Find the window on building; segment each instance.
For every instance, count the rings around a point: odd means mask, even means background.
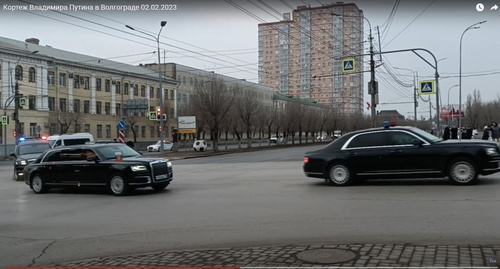
[[[98,138],[102,138],[102,125],[98,124],[97,127],[97,136]]]
[[[66,73],[60,73],[59,76],[59,86],[62,87],[66,87]]]
[[[81,124],[75,123],[74,128],[74,133],[78,133],[81,132]]]
[[[28,103],[29,101],[28,106],[29,110],[35,110],[36,108],[36,96],[34,95],[30,95],[28,98]]]
[[[150,98],[154,98],[155,94],[154,96],[154,87],[150,87]]]
[[[67,112],[66,98],[60,98],[59,101],[59,108],[60,112]]]
[[[37,123],[30,123],[29,136],[32,137],[38,137],[37,127]]]
[[[106,138],[111,138],[111,125],[106,125]]]
[[[97,101],[96,104],[96,114],[101,114],[102,103],[101,101]]]
[[[156,133],[156,129],[155,126],[150,126],[150,137],[153,138],[154,138]]]
[[[122,104],[118,103],[116,105],[115,111],[115,115],[120,115],[122,114],[122,110],[121,105]]]
[[[90,101],[88,100],[84,100],[84,104],[83,111],[85,113],[90,113]]]
[[[102,91],[102,80],[99,78],[97,78],[96,81],[96,91]]]
[[[49,71],[47,75],[48,83],[48,85],[53,86],[51,85],[55,85],[55,73],[53,71]]]
[[[145,97],[146,90],[145,85],[141,85],[141,97]]]
[[[146,137],[146,126],[141,126],[141,137],[144,138]]]
[[[36,80],[36,73],[35,68],[31,67],[30,67],[29,72],[29,82],[35,82]]]
[[[80,99],[74,99],[73,107],[73,111],[76,113],[80,113],[81,109],[80,108]]]
[[[55,97],[48,97],[48,105],[49,111],[55,111]]]
[[[115,92],[116,94],[120,94],[121,92],[121,83],[118,81],[116,81],[115,86]]]
[[[110,115],[111,113],[111,106],[110,102],[105,102],[105,113],[106,115]]]
[[[139,88],[138,90],[138,86],[136,83],[133,87],[133,94],[134,96],[138,96]]]
[[[90,89],[90,78],[87,76],[85,76],[84,79],[84,89]]]
[[[108,79],[106,79],[105,82],[105,92],[110,92],[111,90],[111,81]]]
[[[160,95],[160,90],[161,89],[157,88],[156,93],[157,98],[158,98],[162,97]]]
[[[74,75],[73,84],[74,88],[80,88],[80,76],[78,75]]]
[[[124,87],[123,92],[126,96],[127,95],[129,94],[129,84],[128,83],[124,83]]]
[[[176,99],[175,98],[174,90],[171,90],[170,93],[170,99],[172,100]]]
[[[87,133],[90,133],[91,132],[90,125],[91,124],[84,124],[84,130],[83,131]]]
[[[55,123],[51,123],[49,126],[49,134],[55,134],[56,132],[56,125]]]
[[[17,80],[21,80],[22,82],[23,78],[23,70],[22,66],[18,65],[17,65],[15,69],[15,79]]]

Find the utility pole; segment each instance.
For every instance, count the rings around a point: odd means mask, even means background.
[[[377,103],[376,96],[378,93],[378,88],[375,81],[375,66],[374,55],[373,40],[371,26],[370,24],[370,32],[369,36],[370,42],[370,71],[371,77],[370,82],[370,86],[369,88],[371,96],[371,111],[372,123],[372,127],[375,127],[376,121],[376,107]]]

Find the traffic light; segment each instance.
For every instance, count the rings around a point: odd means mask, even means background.
[[[161,119],[162,115],[161,107],[159,106],[157,106],[156,109],[157,115],[157,119]]]
[[[162,130],[162,126],[158,126],[158,131],[161,132]]]
[[[17,137],[17,131],[13,131],[13,137]]]

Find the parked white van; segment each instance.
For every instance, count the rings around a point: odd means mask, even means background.
[[[46,138],[49,143],[51,148],[53,148],[61,146],[65,146],[76,145],[95,142],[93,135],[89,133],[77,133],[73,134],[53,135]]]

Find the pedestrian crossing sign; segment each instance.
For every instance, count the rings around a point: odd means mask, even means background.
[[[433,80],[429,81],[421,81],[419,82],[420,88],[420,95],[428,95],[435,94],[435,81]]]
[[[149,120],[151,120],[156,121],[157,119],[157,112],[155,111],[149,111]]]
[[[2,116],[2,125],[8,125],[9,123],[9,117],[7,116]]]
[[[346,59],[342,60],[342,69],[343,73],[348,73],[355,72],[355,59],[351,58],[352,59]]]

